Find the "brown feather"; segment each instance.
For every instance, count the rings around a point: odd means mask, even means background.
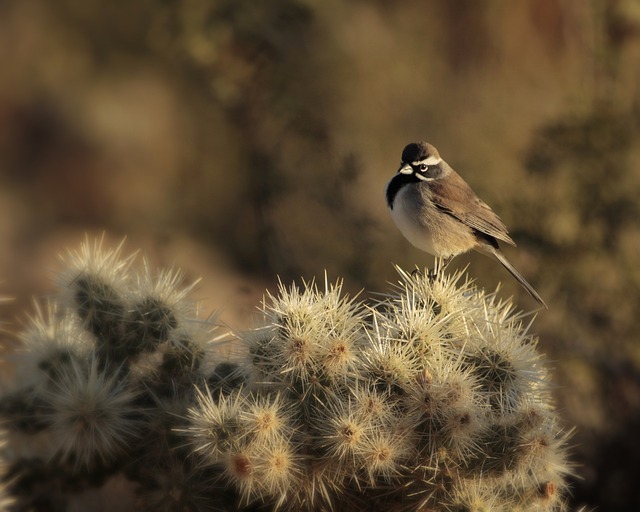
[[[467,183],[451,168],[447,165],[446,176],[446,186],[443,179],[430,182],[431,198],[436,207],[454,217],[473,229],[514,246],[516,245],[509,235],[507,228],[500,218],[487,204],[480,200]]]

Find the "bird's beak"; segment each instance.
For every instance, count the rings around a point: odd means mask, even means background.
[[[398,171],[398,173],[407,174],[411,174],[413,173],[413,169],[410,164],[406,163],[407,164],[403,164]]]

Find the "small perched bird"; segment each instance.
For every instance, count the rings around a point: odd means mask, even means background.
[[[454,257],[472,249],[496,258],[528,292],[538,302],[546,308],[546,304],[535,290],[511,264],[499,248],[499,240],[515,246],[515,242],[510,238],[506,226],[487,204],[480,200],[467,183],[442,159],[434,146],[425,142],[407,144],[403,151],[399,170],[386,186],[386,200],[395,224],[412,245],[437,257],[444,259],[445,265]]]

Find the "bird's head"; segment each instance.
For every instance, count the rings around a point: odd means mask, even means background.
[[[425,181],[430,181],[439,177],[442,173],[442,169],[441,164],[443,161],[439,154],[438,150],[432,145],[426,142],[409,143],[404,149],[402,154],[400,167],[397,172],[408,175],[413,175],[420,180]]]

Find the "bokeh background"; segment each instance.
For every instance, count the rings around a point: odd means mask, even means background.
[[[412,248],[392,225],[383,198],[384,185],[397,168],[402,148],[410,141],[429,140],[506,222],[519,247],[505,252],[551,306],[535,318],[532,328],[553,365],[557,400],[568,429],[575,427],[572,452],[576,467],[572,503],[593,510],[640,510],[640,33],[640,3],[636,0],[405,0],[139,0],[132,2],[89,0],[1,0],[0,5],[0,294],[15,298],[2,306],[2,319],[15,331],[31,307],[32,297],[51,293],[59,252],[77,247],[87,232],[117,242],[127,236],[126,251],[141,249],[156,265],[182,267],[189,279],[204,278],[197,291],[206,311],[219,310],[220,320],[236,328],[247,328],[265,288],[273,289],[278,280],[344,277],[347,290],[385,291],[396,277],[392,266],[432,265],[432,258]],[[457,259],[481,285],[492,290],[502,280],[501,295],[512,296],[525,311],[536,306],[498,264],[477,254]]]

